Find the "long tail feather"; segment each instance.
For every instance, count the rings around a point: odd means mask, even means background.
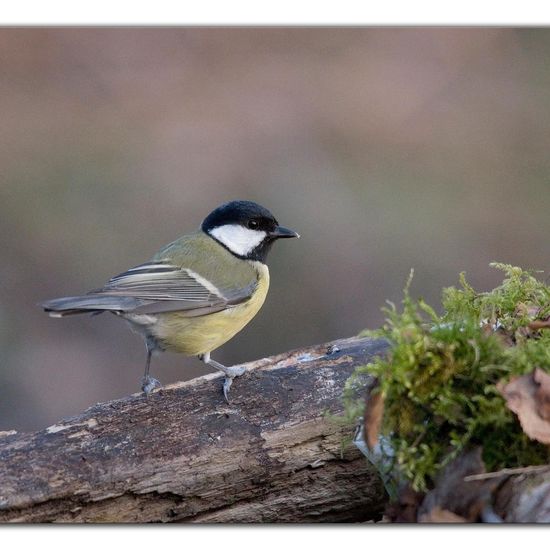
[[[50,300],[41,304],[44,309],[51,317],[62,317],[75,314],[107,311],[120,312],[132,310],[143,304],[143,301],[132,297],[91,294],[91,295],[72,297],[66,297]]]

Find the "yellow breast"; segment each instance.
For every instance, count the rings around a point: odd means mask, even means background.
[[[159,314],[156,323],[151,327],[151,331],[164,349],[192,356],[200,355],[212,351],[227,342],[248,324],[261,308],[266,298],[269,286],[269,272],[267,266],[259,262],[254,262],[254,267],[258,275],[258,285],[253,296],[246,302],[222,311],[198,317],[187,317],[177,312]]]

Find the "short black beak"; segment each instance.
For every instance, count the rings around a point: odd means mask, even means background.
[[[281,238],[299,238],[300,236],[299,234],[294,231],[291,230],[284,227],[278,226],[277,225],[276,229],[269,234],[271,237],[276,239]]]

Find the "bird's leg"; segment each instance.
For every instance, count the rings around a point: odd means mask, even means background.
[[[225,378],[223,386],[223,391],[225,399],[229,404],[228,394],[234,378],[240,376],[244,373],[246,369],[242,366],[237,366],[227,367],[214,360],[210,358],[210,352],[198,356],[200,360],[206,364],[211,366],[221,371],[225,374]]]
[[[144,392],[146,397],[156,388],[162,386],[160,382],[154,378],[149,375],[149,372],[152,354],[156,347],[153,341],[148,338],[146,341],[147,354],[146,365],[141,387],[142,391]]]

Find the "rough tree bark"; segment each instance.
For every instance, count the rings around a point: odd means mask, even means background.
[[[550,466],[546,471],[531,474],[527,473],[505,477],[497,492],[495,502],[495,510],[506,522],[515,523],[550,523]]]
[[[287,353],[247,364],[247,373],[233,383],[230,405],[223,400],[219,373],[165,387],[146,398],[140,394],[94,406],[80,414],[35,433],[4,433],[0,440],[0,522],[346,522],[379,519],[386,499],[377,474],[354,446],[344,443],[353,434],[331,416],[342,413],[341,390],[354,368],[386,350],[385,342],[354,338]]]

